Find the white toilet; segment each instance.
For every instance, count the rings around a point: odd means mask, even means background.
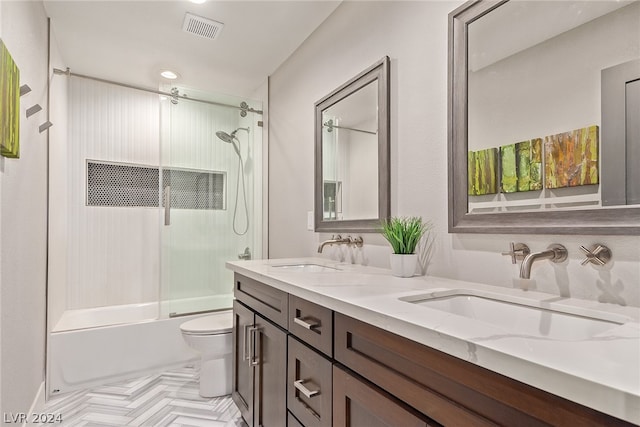
[[[232,386],[232,344],[233,312],[229,310],[191,320],[180,325],[181,332],[187,344],[201,354],[200,383],[200,395],[204,397],[216,397],[230,394]]]

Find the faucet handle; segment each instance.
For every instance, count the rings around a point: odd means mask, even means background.
[[[581,265],[585,265],[588,263],[592,263],[598,265],[603,266],[611,260],[612,254],[609,248],[603,245],[599,244],[595,244],[589,249],[581,245],[580,248],[586,255],[586,258],[581,261]]]
[[[517,260],[522,260],[530,253],[530,249],[526,244],[522,243],[516,243],[510,242],[510,251],[500,253],[505,256],[511,256],[512,260],[512,264],[516,264]]]
[[[355,246],[359,248],[363,246],[363,238],[360,236],[355,237],[348,236],[349,243],[347,244]]]

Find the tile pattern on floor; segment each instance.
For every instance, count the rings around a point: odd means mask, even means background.
[[[197,370],[189,367],[179,369],[82,391],[73,392],[53,398],[46,404],[45,413],[61,414],[62,422],[57,426],[74,427],[138,426],[144,427],[247,427],[230,396],[215,398],[203,398],[198,394]],[[41,424],[46,427],[53,424]]]

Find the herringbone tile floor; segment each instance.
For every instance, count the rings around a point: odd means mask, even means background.
[[[247,427],[230,396],[215,398],[202,398],[198,393],[197,369],[187,367],[158,374],[107,385],[88,390],[73,392],[53,398],[46,405],[45,412],[62,416],[62,422],[56,425],[68,427],[103,427],[107,426],[174,427]]]

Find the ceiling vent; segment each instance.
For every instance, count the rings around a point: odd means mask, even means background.
[[[223,23],[213,20],[195,15],[187,12],[185,15],[183,26],[183,31],[208,39],[216,39],[224,27]]]

